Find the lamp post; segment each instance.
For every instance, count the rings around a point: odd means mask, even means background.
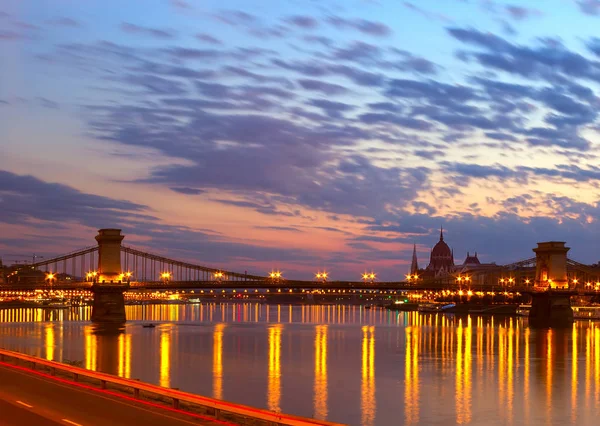
[[[373,272],[368,273],[366,272],[362,274],[362,278],[365,284],[366,283],[368,282],[373,283],[376,277],[376,274]]]
[[[51,272],[46,275],[46,279],[49,284],[51,289],[52,289],[52,285],[56,280],[56,275],[53,273]]]
[[[317,272],[315,276],[316,276],[317,281],[320,282],[325,283],[328,277],[328,273],[326,272]]]

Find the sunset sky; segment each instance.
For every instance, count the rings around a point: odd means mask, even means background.
[[[441,226],[459,264],[469,251],[477,251],[481,262],[507,263],[530,257],[537,241],[566,240],[572,258],[589,264],[600,260],[598,213],[600,166],[597,116],[600,104],[600,0],[501,1],[497,0],[135,0],[3,0],[0,4],[0,258],[15,261],[15,254],[54,255],[93,245],[97,228],[123,228],[126,245],[202,265],[261,274],[278,267],[289,278],[309,279],[313,273],[327,268],[332,279],[360,279],[360,272],[374,270],[383,281],[401,279],[410,266],[413,243],[417,244],[420,266],[425,267]]]

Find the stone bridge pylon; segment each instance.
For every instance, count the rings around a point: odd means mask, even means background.
[[[535,291],[531,294],[532,304],[529,316],[529,322],[532,327],[570,327],[574,320],[570,299],[575,292],[569,290],[569,285],[567,271],[567,253],[570,248],[565,246],[565,242],[552,241],[538,243],[538,247],[533,249],[536,254],[536,266]]]
[[[91,319],[93,322],[106,323],[124,323],[126,319],[124,297],[123,293],[129,288],[129,283],[124,278],[124,274],[121,268],[121,243],[124,238],[120,229],[100,229],[97,236],[95,238],[98,243],[98,270],[92,288],[94,295],[94,299]]]

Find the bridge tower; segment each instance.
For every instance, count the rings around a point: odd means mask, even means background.
[[[530,325],[534,327],[568,327],[572,325],[574,319],[570,299],[574,292],[570,291],[567,274],[567,253],[570,248],[565,246],[565,242],[552,241],[538,243],[538,247],[533,249],[536,254],[536,266],[535,289],[532,295],[532,305],[529,317]]]
[[[123,293],[129,288],[129,283],[121,269],[121,243],[124,238],[120,229],[100,229],[97,236],[95,238],[98,243],[98,271],[91,290],[94,294],[94,299],[91,319],[93,322],[108,323],[124,323],[126,319]]]

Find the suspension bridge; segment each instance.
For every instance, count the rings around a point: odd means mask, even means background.
[[[123,292],[138,289],[168,290],[189,289],[242,289],[309,290],[326,288],[332,290],[394,290],[398,291],[433,290],[437,291],[452,288],[462,288],[474,291],[498,291],[532,294],[554,289],[568,294],[595,295],[600,291],[600,269],[569,259],[566,255],[568,248],[557,242],[539,243],[534,257],[503,265],[497,265],[483,272],[484,280],[471,279],[482,271],[465,269],[453,276],[430,278],[407,276],[406,280],[387,282],[376,281],[374,274],[363,275],[363,281],[327,281],[323,279],[301,280],[284,279],[278,271],[265,275],[256,275],[217,268],[174,259],[122,244],[123,236],[120,229],[101,229],[96,237],[98,244],[55,257],[33,262],[25,267],[18,268],[9,275],[3,289],[62,289],[66,290],[89,289],[94,292],[95,305],[98,318],[114,316],[115,309],[120,312],[115,317],[125,316],[122,308]],[[27,275],[37,274],[38,279],[28,279]]]

